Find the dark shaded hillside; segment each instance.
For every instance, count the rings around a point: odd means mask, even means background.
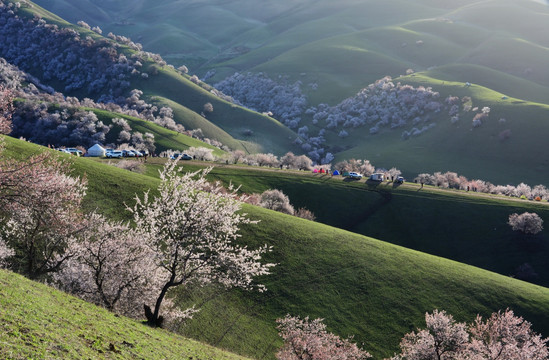
[[[549,251],[547,230],[536,236],[525,236],[513,231],[507,223],[509,215],[513,213],[535,212],[545,220],[545,224],[549,224],[549,205],[546,201],[536,202],[455,190],[440,190],[429,185],[421,189],[419,184],[408,183],[402,186],[393,186],[392,182],[378,185],[345,181],[338,177],[332,178],[322,174],[293,174],[282,171],[266,171],[259,169],[233,168],[221,166],[216,168],[210,173],[211,178],[226,183],[242,184],[242,191],[249,193],[259,193],[272,188],[280,189],[289,196],[292,205],[309,209],[316,215],[317,221],[339,228],[380,239],[398,245],[472,265],[508,276],[523,276],[526,281],[549,287]],[[519,269],[527,263],[537,275],[525,274]]]

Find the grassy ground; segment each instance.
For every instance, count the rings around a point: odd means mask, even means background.
[[[115,315],[103,309],[67,295],[50,287],[28,280],[23,277],[4,270],[0,270],[0,308],[0,357],[7,360],[32,359],[187,359],[244,359],[239,356],[177,335],[167,331],[151,328],[137,321]]]
[[[268,189],[279,189],[288,195],[295,208],[304,207],[313,211],[319,222],[424,252],[466,263],[506,275],[514,275],[521,264],[529,263],[539,274],[529,281],[549,287],[549,248],[546,243],[548,238],[544,233],[538,236],[522,236],[512,231],[507,224],[509,215],[513,213],[536,212],[547,222],[549,221],[549,204],[545,202],[535,202],[454,190],[442,190],[429,186],[422,188],[417,184],[409,183],[396,187],[390,182],[377,185],[354,181],[347,181],[342,178],[304,172],[293,172],[245,167],[229,167],[221,165],[214,168],[209,176],[213,180],[219,180],[225,183],[241,184],[241,191],[248,193],[260,193]],[[186,172],[202,167],[194,164],[182,163]],[[156,176],[159,165],[150,168],[149,175]]]
[[[243,210],[261,223],[243,227],[241,241],[253,248],[262,244],[274,246],[266,260],[278,263],[272,275],[259,279],[269,288],[267,293],[224,291],[215,288],[183,289],[175,295],[181,306],[197,304],[203,309],[194,320],[182,325],[179,331],[186,335],[251,357],[272,359],[274,353],[281,343],[275,331],[275,319],[286,314],[326,318],[329,330],[343,336],[355,334],[355,339],[378,358],[391,355],[403,334],[423,324],[424,312],[444,308],[460,321],[471,321],[478,312],[484,315],[509,307],[532,322],[536,331],[549,334],[549,289],[537,286],[460,263],[397,246],[325,225],[246,205]],[[478,229],[479,237],[489,232],[488,226],[495,219],[501,223],[508,209],[526,209],[540,211],[546,219],[545,210],[535,204],[478,198],[471,195],[443,192],[428,187],[419,192],[413,183],[392,191],[378,187],[370,189],[362,182],[347,183],[308,175],[294,175],[290,172],[269,171],[256,172],[224,167],[216,170],[211,176],[243,183],[246,189],[257,191],[269,187],[297,186],[304,195],[292,194],[295,198],[307,202],[313,210],[327,208],[334,214],[346,208],[363,213],[368,211],[367,205],[378,205],[379,209],[370,212],[365,224],[371,231],[413,239],[413,232],[428,234],[431,225],[440,222],[429,239],[431,247],[441,242],[453,251]],[[112,168],[91,159],[75,159],[76,173],[86,173],[90,188],[86,199],[87,207],[95,206],[101,211],[119,216],[124,213],[124,202],[131,204],[131,197],[158,183],[155,178]],[[8,139],[8,154],[23,156],[38,149],[29,144]],[[306,198],[317,189],[316,198],[323,198],[322,202],[308,203]],[[201,164],[183,163],[189,170]],[[414,225],[414,214],[420,210],[421,214]],[[446,225],[446,233],[453,233],[450,239],[442,233]],[[487,253],[477,252],[479,257],[488,257]],[[386,196],[387,191],[393,195],[389,202]],[[463,218],[475,220],[471,223],[463,222]],[[465,248],[462,253],[478,251]],[[509,245],[508,238],[499,245]],[[503,263],[507,259],[492,257]]]

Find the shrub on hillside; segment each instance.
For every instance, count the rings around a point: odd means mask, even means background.
[[[294,207],[290,203],[289,197],[282,192],[282,191],[275,189],[273,190],[268,190],[264,191],[261,195],[261,200],[259,205],[265,208],[291,215],[294,215],[295,211]]]
[[[313,212],[307,209],[302,207],[297,210],[294,215],[301,218],[312,221],[315,221],[316,217]]]
[[[543,220],[535,213],[525,212],[521,214],[514,213],[509,216],[508,224],[511,226],[514,231],[519,231],[525,234],[529,234],[533,235],[537,234],[543,230]]]
[[[145,168],[144,164],[138,161],[132,160],[121,160],[112,164],[113,165],[119,168],[134,172],[140,173],[144,173],[145,169]]]

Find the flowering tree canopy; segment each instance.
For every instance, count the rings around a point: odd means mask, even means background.
[[[137,229],[143,234],[145,243],[150,247],[154,255],[155,275],[160,286],[153,311],[146,311],[149,324],[156,326],[162,324],[159,316],[162,303],[169,289],[181,285],[200,285],[216,282],[228,287],[234,286],[249,289],[253,287],[253,278],[260,275],[267,275],[272,264],[260,264],[261,255],[270,249],[266,246],[256,250],[251,250],[237,244],[239,225],[254,222],[238,212],[242,204],[236,200],[236,190],[225,191],[221,186],[208,186],[205,177],[211,169],[207,169],[183,175],[177,174],[176,161],[167,163],[160,175],[161,182],[158,188],[158,196],[152,198],[147,191],[142,198],[136,197],[136,206],[127,209],[132,212]],[[209,187],[209,192],[202,191]],[[259,290],[264,288],[258,284]]]
[[[68,175],[68,163],[57,161],[48,154],[44,153],[23,162],[4,159],[0,161],[0,207],[5,223],[0,232],[0,241],[13,250],[13,255],[8,259],[10,267],[34,279],[59,270],[62,265],[72,255],[66,251],[85,225],[79,208],[86,191],[86,179],[75,178]]]
[[[526,234],[530,234],[535,235],[543,230],[543,221],[540,216],[535,213],[526,212],[521,214],[514,213],[510,215],[508,223],[514,231],[520,231]]]
[[[493,313],[490,318],[485,321],[479,315],[470,328],[471,338],[469,349],[474,359],[491,359],[537,360],[549,359],[549,351],[547,347],[547,339],[542,339],[540,335],[533,332],[531,328],[531,324],[520,317],[515,316],[512,310],[507,309],[505,312],[498,311],[497,313]]]
[[[55,273],[55,278],[62,288],[84,299],[128,316],[136,316],[142,306],[142,302],[154,296],[148,285],[149,273],[153,272],[152,255],[142,240],[142,236],[128,225],[121,222],[113,222],[98,214],[90,214],[87,221],[88,225],[79,240],[71,244],[71,252],[73,256],[59,273]]]
[[[515,316],[512,310],[508,309],[504,312],[493,313],[490,318],[485,321],[478,315],[475,322],[468,326],[464,323],[456,323],[450,314],[436,310],[431,314],[427,313],[425,317],[428,329],[420,330],[405,335],[400,344],[401,353],[392,358],[392,360],[440,360],[461,359],[484,360],[544,360],[549,359],[549,351],[546,344],[548,340],[535,333],[531,330],[531,324],[520,317]]]
[[[326,325],[322,323],[322,319],[317,319],[310,321],[308,317],[303,320],[298,317],[292,317],[288,314],[284,319],[277,319],[279,334],[284,340],[284,344],[277,354],[277,359],[282,360],[356,360],[371,358],[370,354],[348,340],[343,340],[336,335],[326,331]]]
[[[0,134],[9,134],[11,131],[11,114],[13,109],[12,100],[13,102],[13,97],[11,92],[3,86],[0,86]]]
[[[397,360],[404,359],[408,360],[455,359],[459,358],[459,354],[464,350],[469,339],[465,323],[456,323],[451,315],[447,315],[445,311],[440,311],[436,310],[431,314],[426,313],[425,317],[427,328],[416,332],[412,332],[404,336],[400,345],[402,353],[392,359]]]

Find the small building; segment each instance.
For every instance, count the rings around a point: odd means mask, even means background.
[[[89,148],[87,152],[87,156],[96,157],[105,157],[106,155],[106,149],[99,145],[100,144],[95,144],[95,145]]]
[[[380,173],[375,173],[370,176],[370,180],[375,181],[383,181],[384,179],[384,174]]]

